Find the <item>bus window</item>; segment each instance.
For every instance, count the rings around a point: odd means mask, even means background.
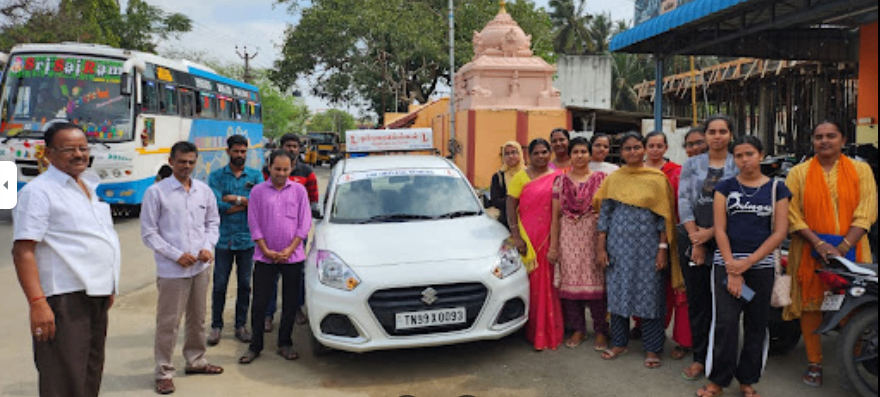
[[[181,102],[180,104],[181,112],[181,116],[186,117],[192,118],[194,114],[194,99],[192,91],[180,88],[180,98]]]
[[[257,123],[261,122],[261,105],[256,103],[253,107],[254,112],[252,117],[252,121]]]
[[[159,100],[158,95],[156,89],[156,83],[152,81],[142,80],[142,113],[157,113],[159,110]]]
[[[223,120],[235,120],[234,114],[235,110],[233,101],[227,98],[222,98],[218,101],[219,107],[219,118]]]
[[[249,121],[249,115],[247,102],[243,100],[239,100],[237,101],[238,105],[237,110],[238,110],[238,114],[237,119],[240,120],[245,121]]]
[[[179,115],[178,106],[178,99],[176,87],[169,85],[163,85],[164,88],[162,97],[160,101],[160,110],[162,114],[171,115]]]
[[[200,118],[211,119],[217,118],[216,109],[216,99],[212,94],[208,93],[201,93],[197,108],[200,112]]]

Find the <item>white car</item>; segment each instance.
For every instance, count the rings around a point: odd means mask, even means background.
[[[509,232],[496,221],[487,216],[471,186],[456,166],[442,157],[409,155],[405,156],[381,156],[340,160],[333,170],[324,198],[322,214],[318,214],[311,248],[305,264],[306,302],[315,349],[330,348],[355,352],[443,345],[505,337],[522,327],[527,321],[529,290],[527,273],[515,248],[507,240]]]

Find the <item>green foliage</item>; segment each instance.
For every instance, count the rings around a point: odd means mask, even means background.
[[[344,133],[348,130],[352,130],[357,128],[357,121],[355,117],[344,111],[336,109],[331,109],[324,112],[314,115],[308,123],[306,127],[308,132],[337,132],[344,141],[345,138]]]
[[[125,14],[121,15],[118,31],[120,38],[120,44],[121,48],[133,49],[148,52],[156,52],[157,40],[165,40],[171,38],[178,38],[182,34],[192,30],[192,21],[185,15],[178,13],[167,13],[159,8],[151,5],[142,0],[129,0]]]
[[[192,21],[183,14],[170,14],[141,0],[129,0],[125,14],[121,13],[117,0],[63,0],[51,6],[40,6],[36,0],[18,0],[17,9],[12,11],[9,20],[0,33],[0,50],[8,51],[17,43],[45,43],[78,42],[104,44],[116,47],[149,52],[155,52],[157,41],[175,37],[192,29]]]
[[[292,87],[301,78],[306,77],[313,81],[311,94],[337,104],[364,101],[379,115],[396,108],[406,108],[413,100],[426,104],[441,83],[448,86],[450,78],[448,47],[448,2],[444,0],[281,0],[277,2],[300,15],[300,23],[287,29],[282,55],[269,77],[281,87]],[[473,32],[481,30],[497,13],[499,8],[497,0],[456,1],[455,17],[456,21],[455,49],[457,69],[473,58]],[[508,10],[527,33],[533,35],[533,48],[537,55],[553,60],[550,18],[530,0],[518,0],[508,4]]]

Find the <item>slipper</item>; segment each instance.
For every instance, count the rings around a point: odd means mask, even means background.
[[[222,374],[224,370],[222,367],[210,364],[205,364],[207,365],[201,367],[195,368],[186,368],[185,373],[189,375],[217,375]]]
[[[694,373],[690,372],[693,365],[682,370],[681,375],[682,378],[688,381],[696,381],[702,378],[704,375],[705,370],[701,370]]]
[[[252,351],[248,350],[244,355],[239,358],[238,362],[241,364],[249,364],[253,362],[254,360],[260,356],[260,354]]]
[[[603,352],[608,349],[608,340],[606,336],[599,334],[596,338],[594,342],[594,347],[593,345],[594,350],[599,352]]]
[[[294,351],[291,346],[278,347],[277,354],[287,360],[297,360],[299,357],[298,353]]]
[[[175,387],[172,379],[157,379],[156,382],[155,389],[156,393],[162,395],[166,395],[171,394],[175,392]]]
[[[645,361],[644,359],[644,364],[646,368],[653,369],[657,369],[661,367],[662,365],[662,361],[660,358],[656,357],[646,357]]]
[[[719,389],[716,391],[711,390],[706,386],[701,387],[696,393],[696,397],[718,397],[722,395],[723,395],[724,391],[723,389]]]
[[[608,349],[604,350],[602,354],[602,358],[609,361],[614,360],[628,353],[628,348],[624,348],[621,352],[615,353],[613,347],[612,349]]]
[[[576,332],[567,340],[566,339],[565,346],[568,348],[576,348],[580,346],[585,340],[586,339],[585,337],[582,333]],[[574,337],[579,334],[581,334],[580,338],[576,339],[576,341]]]
[[[818,387],[822,386],[823,382],[823,370],[821,364],[809,364],[807,370],[804,375],[802,379],[805,384],[812,387]]]
[[[679,345],[676,345],[670,354],[670,357],[674,360],[680,360],[686,357],[690,351],[690,349],[688,348],[683,347]]]
[[[741,390],[741,395],[744,397],[761,397],[759,393],[753,388],[750,387],[750,390]]]

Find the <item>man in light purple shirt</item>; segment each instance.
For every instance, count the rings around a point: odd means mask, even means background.
[[[293,348],[292,336],[305,254],[302,242],[307,238],[312,222],[308,195],[305,187],[288,179],[294,162],[287,152],[280,150],[271,153],[269,160],[270,179],[252,188],[248,211],[248,221],[252,237],[258,247],[254,255],[252,323],[253,333],[249,349],[238,361],[243,364],[249,364],[258,357],[263,349],[264,330],[259,326],[263,320],[275,280],[281,273],[283,306],[278,338],[278,354],[288,360],[294,360],[299,357]]]
[[[213,256],[214,247],[218,240],[220,219],[216,200],[213,191],[206,183],[190,178],[198,157],[197,147],[189,142],[178,142],[172,147],[169,161],[174,175],[155,184],[146,191],[142,205],[141,222],[142,237],[144,244],[154,252],[157,269],[158,298],[155,349],[156,366],[155,372],[157,394],[169,394],[176,391],[172,380],[175,372],[172,359],[181,319],[186,315],[184,354],[187,374],[204,374],[213,375],[223,373],[223,368],[209,364],[205,357],[206,347],[205,319],[207,307],[208,285],[211,277],[210,266]]]

